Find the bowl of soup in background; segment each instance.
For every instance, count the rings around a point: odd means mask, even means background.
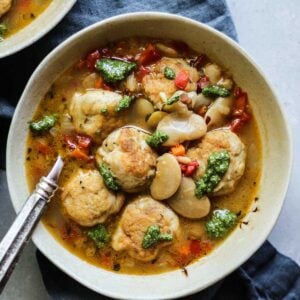
[[[13,3],[11,8],[0,20],[0,24],[4,20],[12,17],[15,19],[11,35],[8,30],[8,35],[0,43],[0,58],[2,58],[15,53],[29,46],[39,39],[56,26],[69,11],[77,0],[66,0],[62,1],[58,0],[47,0],[44,5],[40,7],[36,4],[36,8],[29,14],[26,9],[25,19],[29,19],[28,22],[20,21],[20,16],[14,16],[15,13],[20,14],[23,9],[19,8],[15,12],[14,5],[20,5],[17,3]]]
[[[181,40],[198,52],[206,53],[212,60],[229,70],[237,84],[247,91],[252,109],[257,121],[262,141],[262,171],[259,190],[259,200],[253,203],[253,208],[258,206],[258,212],[249,211],[244,220],[248,220],[248,225],[236,230],[215,250],[205,257],[187,267],[189,276],[184,276],[181,270],[146,276],[119,274],[104,270],[79,259],[59,244],[40,222],[33,235],[34,244],[57,266],[71,277],[93,290],[102,294],[119,299],[163,299],[174,298],[197,292],[211,285],[226,276],[248,259],[261,245],[266,239],[278,218],[284,199],[288,184],[292,160],[290,133],[280,104],[270,84],[256,64],[239,45],[223,34],[203,24],[186,18],[164,13],[134,13],[114,17],[95,24],[75,34],[51,52],[42,62],[33,74],[26,87],[16,109],[9,134],[7,148],[7,175],[10,194],[16,211],[20,210],[29,192],[25,169],[26,142],[28,132],[27,123],[33,116],[39,103],[54,81],[67,69],[90,50],[115,40],[132,36],[143,36]]]

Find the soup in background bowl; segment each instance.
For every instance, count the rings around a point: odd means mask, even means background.
[[[94,290],[118,298],[174,298],[200,290],[222,278],[248,258],[262,243],[273,226],[281,207],[288,180],[290,161],[289,143],[280,143],[284,137],[288,142],[289,134],[278,103],[268,84],[255,65],[234,42],[206,26],[182,17],[155,13],[140,13],[116,17],[87,28],[65,42],[50,54],[33,75],[25,90],[15,115],[9,137],[7,153],[9,187],[15,207],[20,208],[20,196],[24,198],[34,186],[40,176],[46,174],[58,153],[64,157],[66,164],[60,183],[62,189],[50,204],[33,237],[37,247],[69,275]],[[15,139],[20,143],[19,149],[13,146]],[[26,124],[30,120],[30,135]],[[25,186],[27,172],[29,187]],[[18,164],[24,166],[20,173]]]
[[[56,0],[0,0],[0,58],[2,58],[12,54],[30,45],[40,38],[55,26],[73,6],[76,0],[66,0],[62,1]]]

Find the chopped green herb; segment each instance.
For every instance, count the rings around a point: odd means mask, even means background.
[[[210,237],[217,238],[221,238],[227,235],[233,228],[236,224],[238,218],[236,214],[227,209],[218,209],[213,211],[212,217],[205,225],[206,231]]]
[[[123,61],[114,59],[103,58],[96,61],[95,67],[102,75],[105,81],[109,83],[116,83],[114,82],[120,81],[126,78],[136,67],[136,63]]]
[[[108,109],[106,108],[102,108],[101,111],[102,114],[107,114],[108,113]]]
[[[106,165],[102,163],[99,167],[99,171],[101,175],[106,186],[110,189],[114,191],[118,191],[120,188],[117,182],[115,177],[114,177],[112,173]]]
[[[38,121],[33,121],[29,122],[29,126],[32,131],[37,132],[42,132],[46,131],[50,129],[54,126],[58,119],[58,115],[56,114],[52,114],[54,115],[47,115]]]
[[[145,249],[147,249],[151,247],[160,242],[168,241],[172,241],[173,239],[173,235],[171,234],[162,234],[160,231],[160,227],[157,225],[152,225],[148,227],[143,239],[142,243],[142,247]]]
[[[156,132],[147,138],[146,141],[148,145],[155,148],[162,144],[169,139],[168,135],[162,132],[158,131],[156,131]]]
[[[208,86],[203,88],[202,90],[202,94],[207,97],[213,97],[211,98],[222,97],[226,97],[230,95],[230,91],[227,89],[223,87],[221,87],[217,85],[210,85]]]
[[[0,24],[0,42],[3,41],[5,33],[7,32],[7,28],[5,24]]]
[[[176,75],[173,69],[169,67],[165,67],[164,72],[165,79],[166,78],[171,80],[174,79]]]
[[[166,101],[167,106],[168,105],[172,105],[174,103],[179,101],[180,97],[180,95],[174,95]]]
[[[94,227],[88,230],[87,232],[87,236],[94,241],[98,248],[102,248],[106,245],[110,238],[110,236],[107,230],[103,224],[99,224]]]
[[[126,109],[130,107],[131,104],[135,97],[134,96],[130,96],[126,95],[119,101],[118,105],[115,109],[116,112],[119,112]]]
[[[230,161],[230,156],[227,150],[223,150],[225,151],[215,152],[210,155],[208,159],[208,164],[204,174],[198,181],[196,181],[195,195],[199,198],[203,197],[204,195],[212,192],[219,183],[229,167]]]

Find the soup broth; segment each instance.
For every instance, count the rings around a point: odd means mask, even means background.
[[[39,105],[33,119],[40,120],[45,116],[56,114],[55,125],[44,131],[30,130],[28,135],[26,159],[26,166],[28,183],[32,191],[41,176],[47,174],[59,153],[66,162],[59,181],[60,189],[49,204],[43,218],[43,223],[56,240],[78,257],[92,264],[111,271],[132,274],[152,274],[164,272],[184,267],[206,255],[224,241],[233,228],[238,228],[254,201],[257,200],[261,166],[261,145],[258,127],[254,116],[251,112],[246,98],[247,94],[237,87],[229,73],[210,61],[205,55],[196,53],[180,42],[142,38],[134,38],[115,42],[91,52],[62,74],[54,83]],[[145,179],[152,181],[137,192],[130,191],[124,179],[115,174],[118,186],[125,199],[119,210],[112,213],[105,219],[89,225],[82,225],[86,220],[76,219],[67,206],[67,200],[70,201],[69,184],[79,169],[83,172],[98,171],[101,164],[105,159],[104,154],[99,160],[99,154],[107,144],[107,138],[113,130],[117,130],[123,125],[134,125],[151,133],[156,131],[154,112],[157,116],[163,112],[164,117],[176,114],[196,115],[202,119],[207,133],[198,138],[189,141],[191,134],[174,146],[167,146],[163,144],[156,148],[150,142],[155,158],[154,174]],[[166,153],[178,162],[182,178],[197,182],[205,175],[196,177],[201,167],[201,158],[191,167],[196,160],[192,150],[203,146],[209,134],[213,135],[222,130],[237,137],[245,146],[246,157],[244,170],[232,189],[228,191],[221,190],[221,196],[215,191],[202,194],[197,201],[209,201],[210,207],[203,217],[190,217],[178,208],[176,196],[172,195],[166,199],[153,199],[153,183],[158,177],[159,160]],[[130,246],[136,232],[116,238],[118,227],[125,223],[122,218],[138,200],[149,196],[154,206],[159,201],[159,209],[167,209],[173,219],[169,223],[179,224],[176,230],[165,230],[169,237],[155,242],[149,248],[136,244],[133,252]],[[124,94],[135,99],[130,104],[119,112],[109,112],[109,106],[100,109],[98,114],[107,118],[102,128],[97,132],[86,126],[91,123],[90,114],[76,130],[77,115],[71,113],[77,92],[79,98],[90,92],[97,94],[100,90],[105,95],[106,91],[113,92],[123,97],[119,102],[124,100]],[[94,67],[101,59],[135,64],[135,69],[123,79],[112,83],[105,73]],[[229,223],[220,231],[211,232],[207,225],[212,219],[215,211],[225,209],[234,214],[234,221],[229,231]],[[206,86],[215,86],[223,88],[231,94],[220,100],[220,96],[200,98],[200,106],[196,108],[194,98],[204,93]],[[224,109],[216,122],[210,108],[227,97],[231,99],[230,110]],[[97,227],[97,223],[103,224],[110,237],[97,244],[89,230]],[[183,64],[185,71],[189,78],[187,84],[179,78],[180,69]],[[183,92],[173,104],[168,104],[173,96],[173,90]],[[146,153],[140,160],[136,150],[136,159],[132,160],[135,164],[146,163]],[[164,60],[169,64],[170,72],[166,75],[166,65],[162,71],[159,65]],[[88,147],[78,146],[83,140],[93,141]],[[84,193],[91,186],[84,186],[76,194]],[[145,236],[149,229],[141,224],[141,230]],[[146,256],[151,251],[153,257],[149,259],[142,258],[141,253]],[[169,177],[175,176],[175,169],[169,169]],[[231,156],[229,166],[233,166],[235,159]],[[122,167],[122,159],[115,158],[118,164]],[[71,200],[79,205],[80,198]],[[244,119],[240,117],[242,113],[248,114]],[[162,193],[170,189],[171,182]],[[126,247],[121,243],[129,239]],[[193,87],[193,75],[197,83]],[[235,111],[239,104],[240,112]],[[196,135],[202,130],[196,129]],[[125,177],[130,178],[129,172]]]

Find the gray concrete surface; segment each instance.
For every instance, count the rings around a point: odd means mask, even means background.
[[[300,158],[298,154],[300,150],[300,64],[299,52],[300,48],[300,18],[299,20],[300,10],[299,0],[286,1],[282,0],[254,0],[250,1],[244,0],[227,0],[228,4],[231,10],[238,32],[240,44],[245,48],[261,67],[275,87],[278,94],[286,109],[290,124],[294,141],[294,149],[295,159],[289,188],[283,209],[278,221],[269,238],[279,251],[291,257],[300,264],[300,236],[299,232],[300,224],[299,212],[300,208],[300,201],[299,197],[300,189]],[[48,298],[42,282],[35,257],[34,246],[29,242],[14,273],[0,298],[4,300],[41,300]],[[3,195],[6,188],[3,184],[0,188],[0,238],[13,220],[14,214],[8,198]],[[1,171],[0,178],[1,183],[4,175]]]

